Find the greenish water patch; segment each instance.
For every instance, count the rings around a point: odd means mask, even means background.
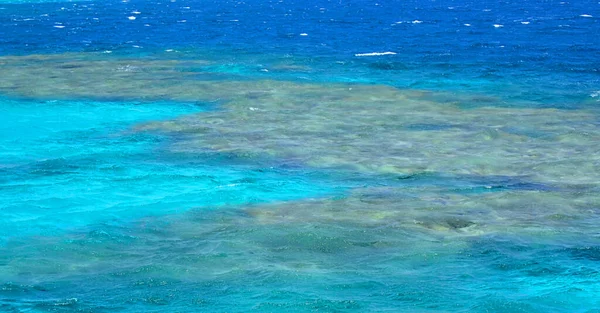
[[[304,312],[315,310],[338,311],[392,310],[401,312],[434,311],[449,307],[458,312],[484,312],[491,308],[504,312],[562,310],[566,307],[582,313],[597,305],[598,273],[594,266],[598,237],[589,237],[599,219],[586,208],[598,201],[597,196],[525,191],[477,195],[460,195],[437,188],[422,187],[402,190],[386,188],[359,190],[343,198],[294,201],[241,209],[233,207],[223,210],[193,210],[180,214],[144,218],[126,226],[95,224],[58,236],[39,236],[35,238],[16,238],[0,249],[0,276],[6,282],[0,291],[4,307],[10,309],[49,311],[61,303],[70,303],[64,311],[95,310],[134,312],[168,309],[183,310],[190,307],[204,310],[254,311],[267,312],[277,309]],[[545,219],[550,212],[571,215],[572,219]],[[36,301],[13,301],[27,296]]]

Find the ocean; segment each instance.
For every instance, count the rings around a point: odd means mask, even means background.
[[[309,1],[150,0],[66,1],[0,0],[0,312],[584,312],[600,311],[600,1],[477,1],[461,0]]]

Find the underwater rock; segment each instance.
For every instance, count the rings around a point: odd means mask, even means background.
[[[455,217],[447,218],[447,219],[443,221],[453,229],[461,229],[476,225],[474,222],[465,219]]]

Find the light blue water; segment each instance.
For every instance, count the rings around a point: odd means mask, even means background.
[[[0,1],[0,312],[425,312],[600,312],[600,143],[600,35],[600,4],[596,1],[322,1],[91,1]]]
[[[199,207],[210,209],[225,205],[257,203],[325,194],[331,190],[300,175],[295,175],[293,171],[255,167],[232,160],[226,168],[205,156],[184,159],[161,151],[161,145],[167,139],[159,135],[132,133],[130,128],[135,123],[178,116],[210,109],[209,105],[198,103],[160,103],[69,101],[22,101],[3,99],[2,103],[1,138],[2,151],[0,158],[3,196],[2,201],[1,235],[4,240],[15,235],[52,235],[94,223],[123,224],[129,220],[146,216],[171,214]]]

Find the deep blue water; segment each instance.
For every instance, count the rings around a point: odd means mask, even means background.
[[[0,312],[368,312],[600,312],[600,59],[600,1],[200,1],[0,1],[0,6]]]
[[[55,53],[69,51],[111,51],[136,54],[146,54],[158,50],[184,48],[198,50],[206,54],[227,54],[229,62],[245,58],[264,59],[289,54],[318,65],[325,79],[343,78],[364,81],[375,81],[414,88],[489,91],[509,93],[511,98],[530,101],[546,106],[575,106],[597,89],[600,66],[600,40],[597,34],[600,6],[597,1],[500,1],[382,1],[370,3],[362,1],[331,1],[316,3],[301,1],[178,1],[94,1],[2,4],[0,54]],[[356,59],[354,54],[390,51],[397,55],[379,59]]]

